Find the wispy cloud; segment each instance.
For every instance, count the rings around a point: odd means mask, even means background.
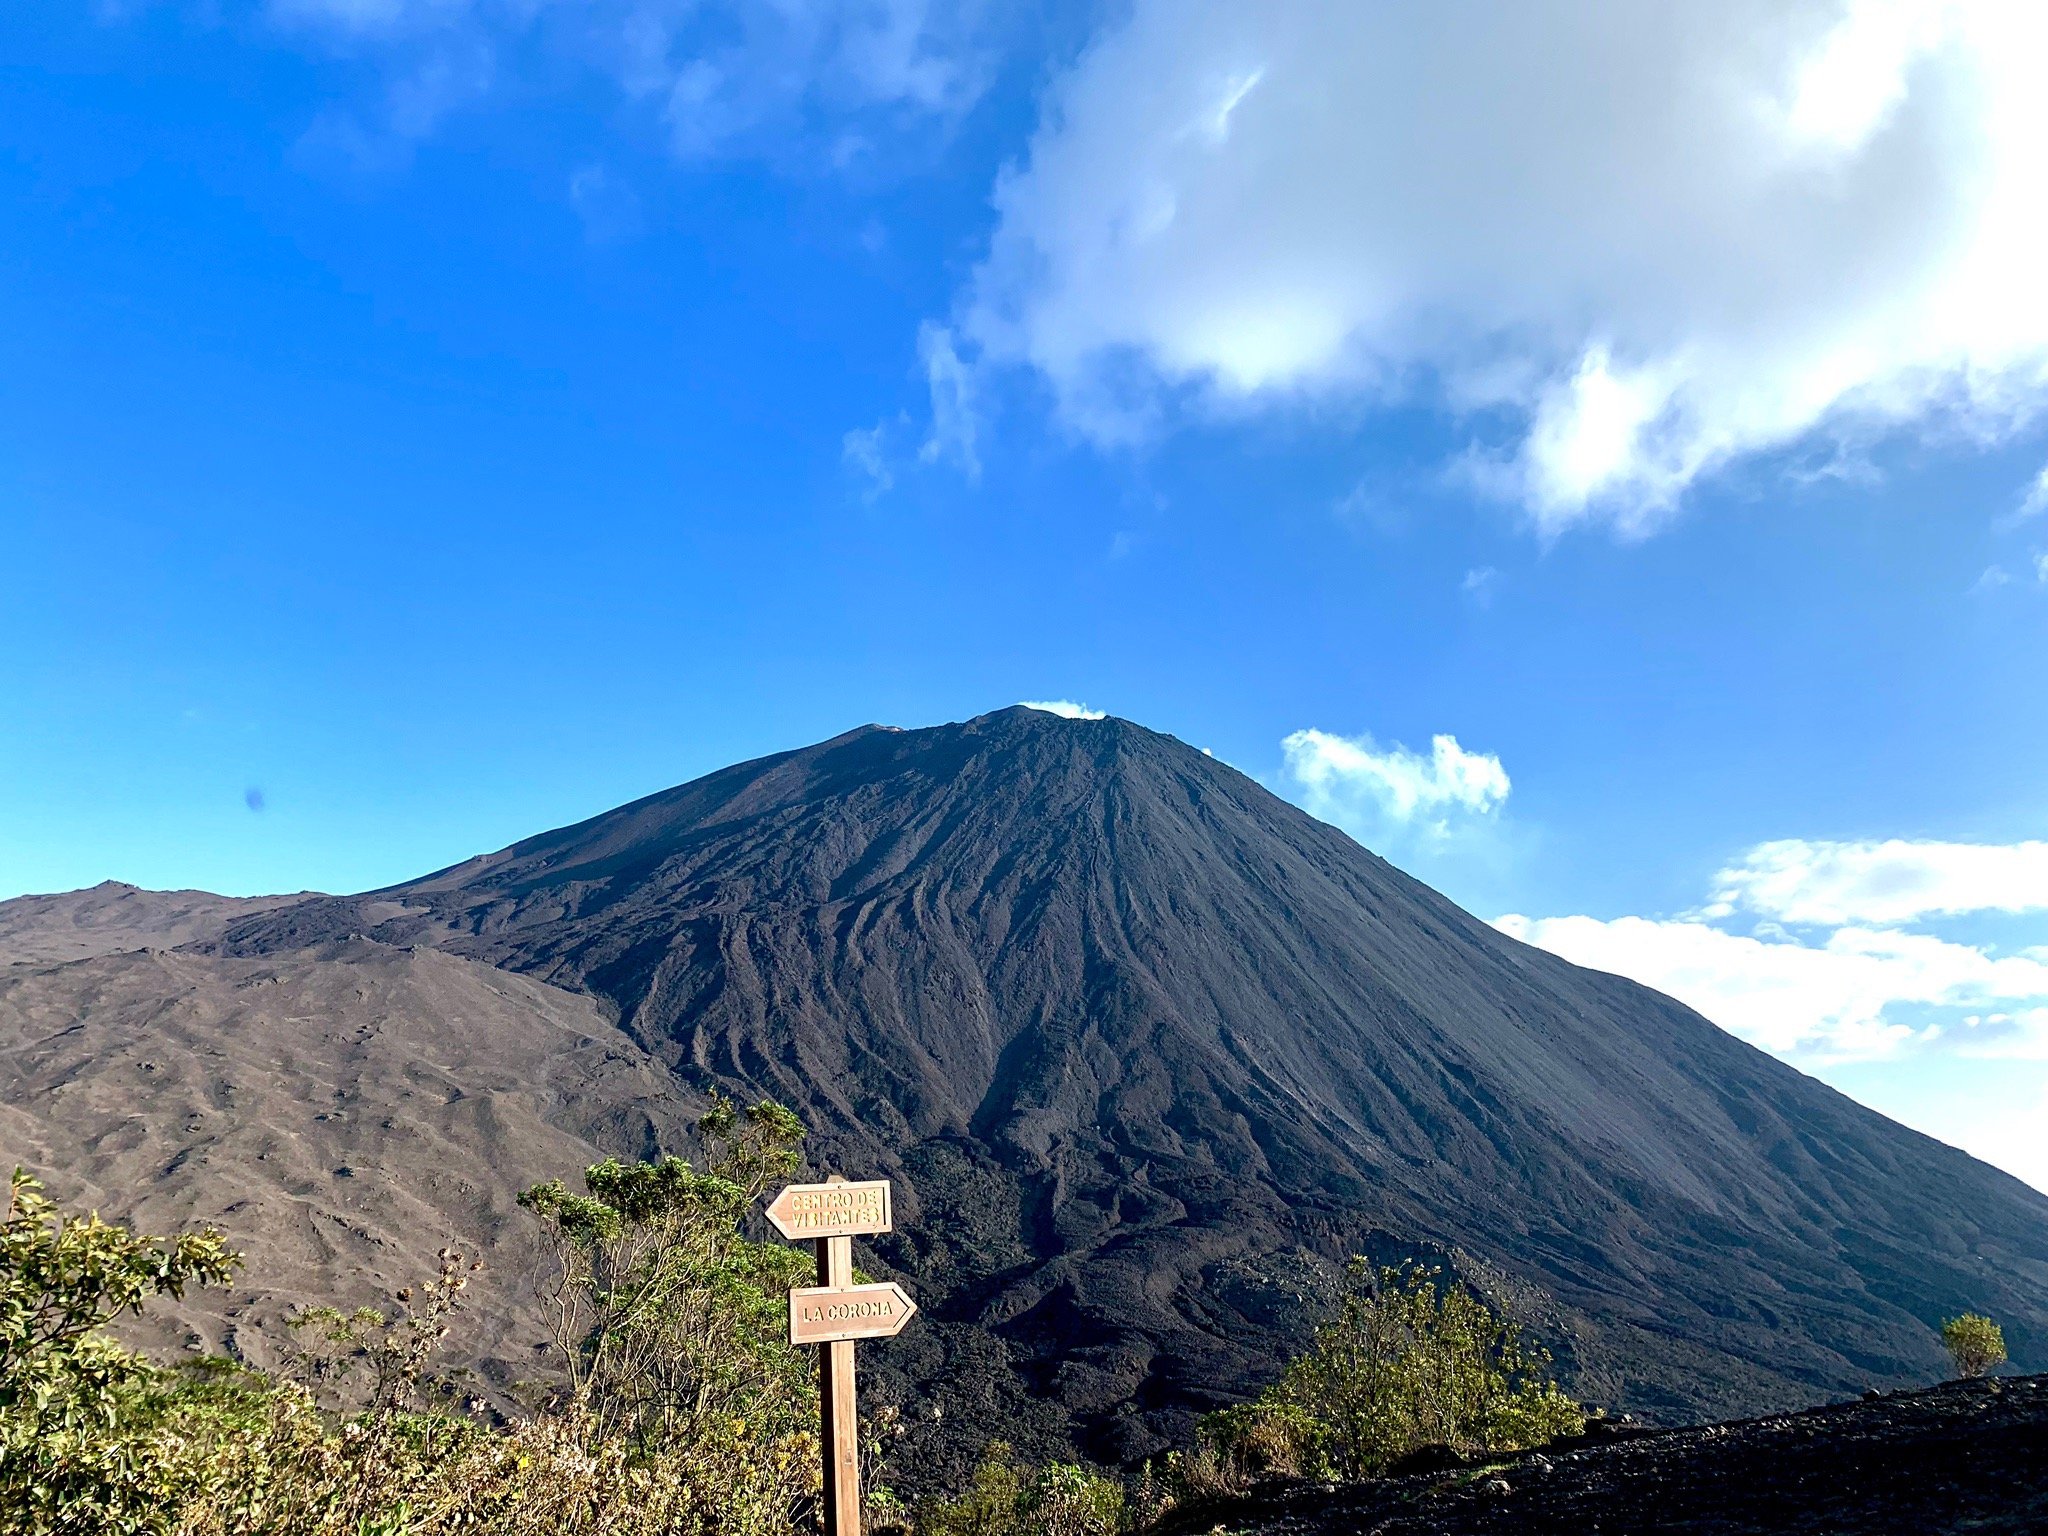
[[[327,104],[314,117],[293,148],[299,162],[359,175],[384,175],[404,171],[418,146],[450,117],[487,96],[497,79],[498,57],[492,38],[480,33],[459,29],[407,40],[371,89],[359,98]]]
[[[928,390],[931,424],[919,454],[923,463],[952,463],[971,479],[978,478],[981,465],[977,446],[979,429],[973,373],[958,353],[951,329],[928,323],[920,330],[918,351]]]
[[[599,67],[631,99],[644,103],[666,126],[674,152],[687,160],[750,154],[827,166],[872,160],[872,149],[920,123],[951,124],[980,97],[990,78],[993,9],[980,0],[782,0],[751,5],[735,0],[271,0],[269,15],[280,36],[383,63],[387,103],[336,102],[322,120],[329,139],[424,136],[448,107],[483,94],[439,92],[440,109],[428,114],[401,102],[452,61],[544,56],[557,77],[563,65]]]
[[[2008,532],[2048,511],[2048,465],[2044,465],[2030,483],[2011,513],[1999,520],[1996,526],[1999,532]]]
[[[580,167],[569,179],[569,196],[571,205],[583,223],[587,239],[595,246],[628,238],[639,230],[641,218],[640,200],[633,187],[617,174],[600,163]]]
[[[2011,584],[2013,580],[2011,573],[2003,566],[1995,564],[1986,568],[1970,586],[1969,595],[1980,596],[1995,592]]]
[[[891,489],[896,481],[884,448],[886,423],[880,423],[871,428],[848,430],[842,440],[842,461],[863,482],[862,499],[871,502]]]

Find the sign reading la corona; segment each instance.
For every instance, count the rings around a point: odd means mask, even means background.
[[[875,1235],[891,1231],[890,1183],[886,1180],[788,1185],[767,1208],[768,1219],[784,1237],[791,1240]]]
[[[918,1309],[898,1284],[888,1283],[836,1287],[796,1288],[790,1293],[789,1336],[791,1344],[803,1345],[892,1337],[899,1333]]]

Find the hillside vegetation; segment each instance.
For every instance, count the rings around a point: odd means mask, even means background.
[[[764,1193],[796,1171],[802,1126],[786,1109],[717,1100],[699,1125],[702,1167],[674,1158],[588,1167],[581,1191],[550,1181],[522,1196],[555,1259],[542,1284],[555,1335],[557,1371],[522,1387],[523,1412],[497,1415],[439,1360],[480,1262],[444,1248],[436,1271],[380,1309],[303,1308],[292,1320],[302,1346],[288,1371],[266,1374],[219,1357],[164,1367],[116,1344],[106,1329],[120,1314],[234,1277],[239,1261],[216,1230],[157,1239],[59,1209],[23,1171],[12,1177],[0,1251],[0,1524],[25,1536],[244,1536],[583,1536],[796,1536],[815,1527],[818,1472],[815,1363],[785,1341],[785,1293],[812,1277],[802,1249],[747,1239],[742,1220]],[[1031,1465],[995,1443],[966,1486],[906,1510],[888,1489],[888,1452],[899,1414],[873,1404],[864,1423],[870,1529],[934,1536],[1115,1536],[1147,1527],[1187,1500],[1231,1492],[1274,1472],[1370,1472],[1424,1443],[1470,1452],[1522,1449],[1583,1428],[1586,1416],[1542,1376],[1545,1363],[1481,1298],[1422,1269],[1374,1271],[1359,1263],[1344,1301],[1308,1350],[1259,1400],[1205,1420],[1198,1443],[1124,1480],[1075,1464]]]

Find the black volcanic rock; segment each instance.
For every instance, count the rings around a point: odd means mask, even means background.
[[[1218,1529],[1251,1536],[1515,1536],[1533,1531],[1644,1536],[2028,1536],[2048,1529],[2048,1376],[1970,1382],[1752,1421],[1633,1435],[1618,1444],[1596,1441],[1350,1486],[1272,1484],[1242,1498],[1220,1499],[1173,1512],[1156,1536],[1207,1536]]]
[[[692,1086],[780,1097],[812,1124],[817,1166],[899,1179],[899,1228],[861,1261],[909,1281],[927,1310],[919,1327],[865,1354],[865,1369],[910,1404],[916,1454],[957,1460],[991,1436],[1128,1460],[1185,1433],[1190,1413],[1245,1394],[1275,1374],[1345,1254],[1449,1251],[1519,1297],[1582,1395],[1665,1420],[1761,1411],[1939,1372],[1934,1322],[1966,1305],[2002,1318],[2017,1361],[2048,1364],[2048,1198],[1964,1154],[1890,1122],[1730,1036],[1670,998],[1516,943],[1220,762],[1136,725],[1011,709],[933,730],[860,729],[815,747],[747,763],[383,893],[302,903],[235,922],[223,951],[264,956],[345,939],[440,947],[604,1000],[623,1031]]]

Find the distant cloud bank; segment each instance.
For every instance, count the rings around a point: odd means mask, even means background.
[[[1782,932],[1770,936],[1736,933],[1698,917],[1664,920],[1634,917],[1605,920],[1584,916],[1534,918],[1512,913],[1497,920],[1500,930],[1584,966],[1627,976],[1684,1001],[1735,1035],[1778,1055],[1836,1059],[1885,1056],[1917,1044],[1936,1044],[1975,1055],[2048,1061],[2048,955],[1995,956],[1983,948],[1899,929],[1841,927],[1810,942]]]
[[[1795,924],[1907,923],[1920,918],[1978,912],[2024,913],[2048,911],[2048,842],[2034,841],[1997,845],[1929,841],[1835,842],[1792,839],[1761,843],[1716,876],[1716,896],[1706,915],[1721,918],[1740,908]]]
[[[1841,1059],[1890,1055],[1919,1042],[1978,1056],[2048,1061],[2048,946],[2002,952],[1924,927],[1975,915],[2048,912],[2048,843],[1977,844],[1905,840],[1852,842],[1789,839],[1758,844],[1718,873],[1711,898],[1700,910],[1671,919],[1503,916],[1501,930],[1582,964],[1629,976],[1686,1001],[1732,1032],[1776,1054]]]

